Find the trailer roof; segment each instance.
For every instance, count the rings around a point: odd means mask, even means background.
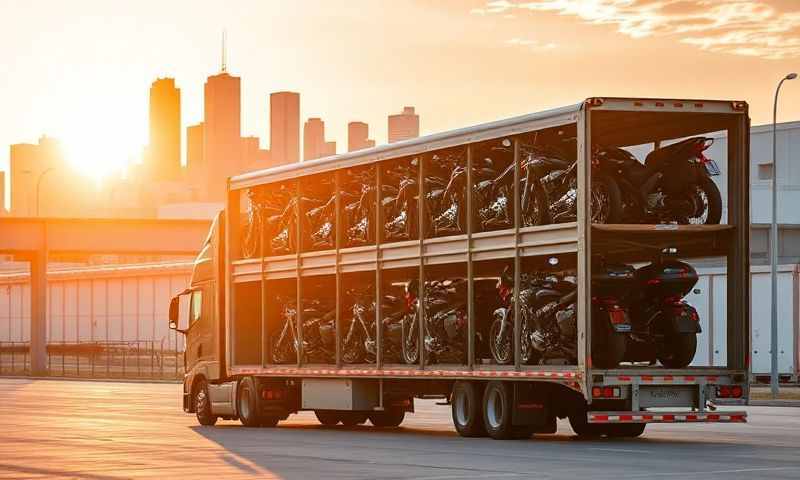
[[[318,173],[335,169],[368,163],[372,161],[414,154],[428,149],[423,147],[432,144],[446,143],[452,139],[500,130],[505,130],[536,121],[564,117],[577,113],[583,104],[583,102],[566,106],[494,121],[463,128],[427,135],[407,140],[342,154],[263,169],[231,177],[230,188],[236,189],[293,177],[301,171],[305,174]],[[441,148],[438,144],[435,148]]]

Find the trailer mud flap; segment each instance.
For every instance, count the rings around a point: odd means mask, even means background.
[[[512,420],[513,425],[532,425],[537,433],[554,433],[556,430],[556,420],[549,406],[549,391],[545,385],[525,382],[514,382],[514,406]]]

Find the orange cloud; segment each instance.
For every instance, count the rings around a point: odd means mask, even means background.
[[[633,38],[640,38],[652,36],[673,36],[680,42],[693,45],[705,50],[731,54],[757,56],[770,59],[800,58],[800,1],[796,10],[791,11],[766,1],[746,0],[540,0],[513,2],[506,0],[488,1],[483,8],[473,9],[472,13],[484,15],[499,14],[508,15],[515,11],[549,12],[578,17],[587,23],[616,25],[619,32]]]

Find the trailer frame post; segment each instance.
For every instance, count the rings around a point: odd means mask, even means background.
[[[342,368],[341,349],[341,298],[342,294],[341,289],[341,255],[340,251],[341,245],[341,234],[342,230],[341,226],[343,217],[341,207],[341,170],[335,170],[334,175],[335,201],[335,220],[334,224],[335,246],[335,321],[335,362],[337,369]]]
[[[303,248],[301,221],[303,212],[301,204],[302,200],[301,181],[297,178],[295,188],[296,199],[295,212],[296,224],[295,228],[296,232],[296,239],[295,243],[296,255],[296,269],[297,273],[296,280],[296,307],[295,311],[296,331],[296,347],[297,367],[300,368],[303,364],[303,342],[302,313],[303,309],[302,300],[302,260],[301,256]]]
[[[268,338],[267,325],[267,311],[266,309],[267,303],[266,268],[264,242],[265,231],[264,224],[266,220],[263,216],[263,210],[257,209],[257,213],[259,216],[259,245],[260,267],[260,294],[261,304],[259,308],[261,324],[261,366],[263,367],[267,365],[269,357],[269,349],[270,343]]]
[[[520,246],[520,223],[521,219],[520,210],[520,166],[519,162],[520,158],[520,140],[516,138],[513,143],[514,181],[514,200],[513,204],[514,210],[514,245],[513,272],[514,278],[513,301],[513,338],[514,360],[514,369],[518,371],[521,370],[521,330],[519,296],[521,288],[521,269]]]
[[[473,159],[472,155],[473,149],[471,143],[466,145],[466,207],[467,249],[467,317],[468,321],[467,336],[467,365],[470,370],[474,370],[475,360],[475,347],[476,323],[474,302],[475,298],[474,281],[473,248],[472,236],[474,227],[473,202]]]
[[[578,197],[577,210],[577,257],[578,299],[583,299],[577,303],[578,331],[578,368],[584,371],[583,380],[584,395],[590,404],[592,399],[591,392],[592,379],[588,372],[591,367],[591,324],[590,319],[591,299],[590,295],[591,289],[591,198],[590,187],[591,183],[590,172],[591,139],[590,110],[585,102],[578,113],[577,126]]]
[[[382,172],[381,163],[374,163],[375,173],[375,223],[374,227],[376,259],[375,260],[375,310],[374,314],[375,318],[375,333],[376,338],[375,347],[376,350],[375,363],[377,369],[383,368],[383,333],[382,290],[381,241],[383,220],[382,209]],[[380,385],[382,397],[382,388],[383,384],[381,379]],[[380,401],[382,407],[382,398]]]
[[[425,214],[426,210],[425,201],[424,166],[426,155],[420,154],[418,157],[418,199],[417,203],[418,211],[418,220],[419,254],[420,258],[419,265],[419,280],[417,296],[417,315],[419,334],[418,348],[419,350],[418,361],[420,370],[425,370],[425,265]]]

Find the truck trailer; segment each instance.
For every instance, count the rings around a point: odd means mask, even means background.
[[[208,426],[220,419],[238,419],[246,426],[273,427],[296,411],[314,411],[321,424],[398,427],[417,399],[437,398],[450,407],[458,434],[506,439],[555,432],[557,418],[567,418],[578,436],[640,436],[648,423],[744,422],[749,388],[749,120],[747,103],[734,101],[593,97],[573,105],[324,158],[247,173],[228,179],[226,207],[216,218],[196,260],[190,287],[170,301],[170,327],[186,335],[183,409]],[[722,339],[727,354],[717,366],[691,366],[702,318],[685,298],[696,290],[697,273],[692,266],[712,259],[726,271],[726,301],[715,313],[713,338]],[[728,134],[724,158],[706,158],[703,153],[716,132]],[[637,149],[651,152],[643,163],[627,153]],[[720,198],[717,182],[727,182],[727,198]]]

